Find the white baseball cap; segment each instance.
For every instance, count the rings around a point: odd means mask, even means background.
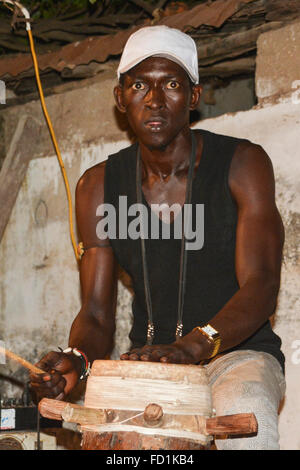
[[[142,61],[152,56],[157,56],[166,58],[175,62],[185,69],[193,83],[197,84],[199,82],[198,61],[197,49],[194,40],[188,35],[179,30],[162,25],[156,26],[143,27],[131,35],[127,41],[122,54],[117,72],[118,77],[132,68]]]

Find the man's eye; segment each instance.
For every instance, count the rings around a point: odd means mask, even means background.
[[[179,87],[179,83],[177,81],[171,80],[173,81],[169,81],[167,84],[167,88],[170,89],[177,89]]]
[[[145,86],[144,84],[140,82],[137,82],[133,84],[132,87],[135,90],[142,90],[146,87]]]

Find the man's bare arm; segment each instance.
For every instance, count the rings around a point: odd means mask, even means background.
[[[272,165],[268,156],[260,146],[248,143],[241,146],[233,159],[229,177],[229,183],[232,194],[237,204],[238,212],[238,221],[236,239],[236,275],[240,288],[239,290],[210,322],[221,334],[223,351],[239,344],[250,336],[265,323],[275,310],[280,283],[280,277],[284,236],[283,224],[275,202],[275,185]]]
[[[108,239],[99,239],[96,232],[96,228],[100,218],[96,214],[98,206],[104,203],[104,180],[105,164],[100,164],[87,171],[79,180],[76,190],[76,213],[78,230],[84,247],[88,247],[82,258],[80,266],[80,279],[82,295],[82,308],[72,324],[69,341],[69,345],[83,350],[87,355],[90,361],[103,358],[111,352],[113,345],[113,337],[115,329],[115,314],[117,290],[117,264]]]
[[[111,350],[113,346],[113,338],[115,327],[115,312],[117,289],[117,271],[116,262],[108,240],[99,240],[96,233],[96,226],[100,219],[96,215],[97,207],[104,202],[104,178],[105,164],[99,164],[87,171],[78,182],[76,193],[76,211],[78,230],[84,246],[89,247],[83,256],[80,266],[80,277],[82,296],[82,307],[75,319],[71,328],[69,346],[78,348],[86,354],[90,362],[96,359],[104,358]],[[35,391],[38,398],[46,397],[62,399],[72,390],[78,381],[81,371],[81,360],[73,354],[66,354],[59,352],[51,351],[36,364],[47,373],[43,375],[31,374],[31,386]]]

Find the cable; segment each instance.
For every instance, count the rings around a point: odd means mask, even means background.
[[[74,234],[73,214],[71,193],[67,176],[61,154],[54,131],[51,120],[48,113],[46,105],[43,91],[41,83],[37,59],[34,44],[31,28],[30,21],[26,21],[26,28],[28,35],[30,46],[38,88],[42,107],[52,140],[56,153],[57,157],[62,173],[66,189],[67,197],[68,201],[69,217],[69,228],[71,240],[77,261],[80,259]],[[4,3],[8,3],[18,7],[22,12],[26,20],[30,20],[30,15],[27,9],[20,3],[16,1],[12,0],[0,0]]]
[[[48,126],[52,139],[56,152],[63,176],[67,194],[69,210],[69,219],[70,235],[72,243],[76,258],[78,261],[79,257],[77,251],[77,246],[74,235],[73,222],[72,202],[69,184],[65,169],[61,155],[55,135],[53,127],[46,107],[44,96],[40,79],[37,60],[34,48],[34,44],[31,30],[28,30],[28,33],[35,71],[38,88],[39,90],[41,103]]]

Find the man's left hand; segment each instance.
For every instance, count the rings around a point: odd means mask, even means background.
[[[123,360],[142,361],[157,362],[183,364],[196,364],[205,358],[206,354],[205,355],[206,349],[211,349],[211,343],[207,345],[195,339],[195,333],[192,332],[169,345],[153,345],[151,346],[147,345],[140,348],[133,349],[130,351],[121,355],[119,359]]]

